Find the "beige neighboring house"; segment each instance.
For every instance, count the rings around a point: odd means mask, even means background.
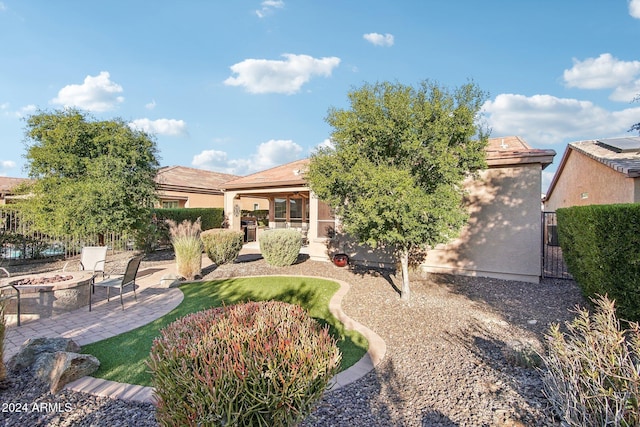
[[[159,169],[155,179],[158,189],[159,207],[166,208],[224,208],[224,197],[221,189],[223,184],[228,181],[239,178],[239,176],[211,171],[181,166],[168,166]],[[248,210],[267,209],[268,205],[263,199],[255,200],[247,199],[241,208]]]
[[[628,137],[581,141],[570,143],[566,148],[558,168],[553,178],[543,202],[545,211],[554,212],[559,208],[565,207],[597,204],[636,203],[640,202],[640,137]]]
[[[431,250],[422,268],[426,271],[473,275],[517,280],[538,283],[541,275],[542,229],[540,211],[541,171],[553,161],[556,151],[532,149],[519,137],[490,138],[487,150],[488,168],[480,173],[478,180],[470,180],[465,184],[469,192],[467,200],[470,216],[469,224],[464,228],[459,238],[446,245],[441,245]],[[353,262],[377,266],[387,266],[394,261],[386,252],[359,245],[343,237],[330,238],[339,225],[330,208],[311,192],[304,178],[309,160],[303,159],[230,181],[224,184],[225,212],[234,212],[229,216],[230,228],[239,230],[241,226],[240,208],[244,198],[263,198],[269,202],[269,228],[294,228],[306,237],[310,258],[317,260],[328,260],[333,253],[346,252]]]
[[[0,177],[0,205],[4,205],[12,203],[12,200],[18,196],[14,196],[14,189],[19,185],[26,182],[30,182],[31,180],[27,178],[20,178]]]

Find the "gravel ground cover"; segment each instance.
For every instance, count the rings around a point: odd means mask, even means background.
[[[301,257],[298,263],[288,267],[269,267],[258,255],[242,255],[236,264],[207,268],[203,273],[205,279],[271,274],[275,275],[292,274],[341,279],[351,284],[351,289],[343,301],[343,309],[349,316],[373,329],[387,343],[387,355],[377,368],[356,382],[326,394],[315,411],[302,425],[308,426],[551,426],[562,425],[551,415],[542,391],[542,384],[537,370],[518,363],[516,349],[529,346],[539,348],[549,325],[554,322],[563,322],[572,318],[571,308],[585,303],[576,284],[566,280],[545,280],[538,285],[512,281],[444,275],[417,276],[413,278],[411,302],[401,302],[398,292],[399,280],[392,272],[383,270],[338,268],[328,263],[312,261]],[[13,374],[8,387],[0,391],[0,426],[156,426],[152,405],[127,402],[65,390],[53,396],[40,384],[27,377]],[[172,260],[171,252],[162,252],[146,258],[141,268]],[[16,412],[16,404],[26,404],[26,411]],[[3,410],[13,402],[13,411]]]

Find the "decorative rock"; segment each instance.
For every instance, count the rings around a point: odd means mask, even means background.
[[[169,273],[163,276],[160,280],[160,287],[163,288],[170,288],[178,286],[180,283],[180,278],[178,275]]]
[[[44,353],[54,353],[59,351],[70,352],[79,352],[81,347],[71,339],[67,338],[43,338],[29,339],[25,341],[16,355],[12,357],[8,364],[10,368],[19,370],[30,366],[33,364],[37,357]]]
[[[50,392],[56,393],[69,383],[94,372],[99,368],[100,364],[99,360],[92,355],[69,352],[59,351],[54,353],[42,353],[36,360],[33,366],[33,370],[36,377],[50,384]]]

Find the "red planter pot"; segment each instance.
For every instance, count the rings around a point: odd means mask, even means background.
[[[345,254],[335,254],[332,259],[333,262],[336,266],[341,267],[345,267],[348,263],[349,257]]]

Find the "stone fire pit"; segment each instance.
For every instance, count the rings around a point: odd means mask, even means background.
[[[89,300],[92,277],[92,273],[80,271],[59,273],[52,272],[8,278],[4,280],[4,284],[13,286],[18,289],[20,293],[21,317],[30,318],[38,318],[49,317],[89,305]],[[6,311],[7,315],[15,315],[17,311],[17,299],[8,300]],[[9,316],[10,324],[12,318],[17,316]]]

